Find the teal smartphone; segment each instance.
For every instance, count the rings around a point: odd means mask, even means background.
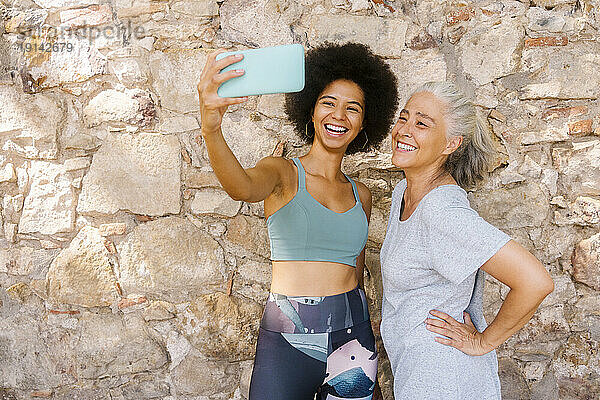
[[[304,88],[305,80],[305,68],[304,47],[298,43],[291,45],[284,45],[239,51],[233,51],[220,54],[215,58],[218,60],[233,54],[244,54],[244,59],[225,68],[221,72],[237,69],[243,69],[245,74],[222,83],[216,93],[221,97],[239,97],[253,95],[296,92],[300,91]]]

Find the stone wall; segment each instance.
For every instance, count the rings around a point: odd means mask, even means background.
[[[410,89],[427,80],[455,79],[474,98],[492,126],[500,153],[489,180],[469,195],[479,213],[532,251],[548,268],[557,286],[528,325],[498,350],[504,399],[597,399],[600,395],[600,47],[600,0],[464,1],[394,0],[0,0],[0,191],[0,399],[246,399],[259,318],[270,280],[269,251],[262,206],[233,201],[222,191],[211,169],[203,146],[193,140],[200,130],[196,86],[206,55],[218,46],[237,49],[300,42],[307,48],[326,41],[360,41],[368,44],[389,63],[399,78],[401,102]],[[282,95],[257,97],[226,113],[223,130],[244,167],[270,154],[293,156],[307,152],[283,114]],[[389,163],[389,140],[376,151],[346,158],[345,169],[372,189],[374,206],[367,252],[368,275],[366,280],[374,320],[379,319],[381,291],[378,253],[385,231],[391,192],[402,175]],[[491,279],[486,290],[486,314],[492,319],[508,289]],[[380,377],[387,399],[392,399],[390,367],[383,356]]]

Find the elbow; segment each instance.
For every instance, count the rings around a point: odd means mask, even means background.
[[[249,198],[249,195],[241,191],[227,191],[228,195],[235,201],[243,201],[247,202]]]
[[[554,281],[552,279],[549,275],[543,281],[543,283],[539,286],[541,286],[540,290],[542,291],[544,297],[548,296],[550,294],[554,291],[555,287]]]

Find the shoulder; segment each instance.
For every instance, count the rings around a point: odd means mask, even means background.
[[[371,205],[372,201],[372,194],[370,190],[364,183],[357,181],[355,181],[360,199],[363,204],[367,204]]]

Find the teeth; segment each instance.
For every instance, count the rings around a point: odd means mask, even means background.
[[[338,133],[343,133],[349,130],[348,129],[343,127],[342,127],[329,124],[326,124],[325,127],[327,130],[332,131]]]
[[[416,150],[416,147],[399,142],[397,142],[397,148],[403,150],[407,151],[411,151]]]

